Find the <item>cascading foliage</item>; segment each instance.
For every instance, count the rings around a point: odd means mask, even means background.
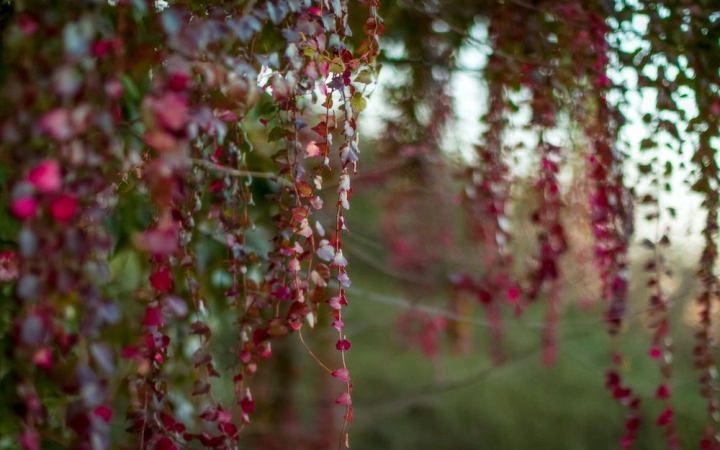
[[[701,449],[720,449],[720,409],[712,329],[712,306],[717,296],[718,170],[715,152],[720,108],[718,69],[720,11],[703,2],[499,1],[388,2],[381,11],[378,0],[110,1],[3,0],[0,4],[2,34],[0,80],[0,337],[0,435],[12,435],[21,449],[36,450],[51,442],[69,448],[242,448],[245,443],[286,449],[268,433],[252,436],[255,422],[298,429],[293,398],[267,392],[273,370],[291,373],[292,357],[282,343],[295,334],[324,373],[320,391],[335,401],[317,408],[317,431],[297,430],[296,448],[336,448],[349,445],[348,426],[353,420],[353,385],[346,360],[351,344],[344,331],[344,308],[350,303],[348,257],[342,245],[360,152],[359,115],[367,106],[368,86],[376,83],[381,62],[401,73],[385,91],[383,130],[374,137],[375,159],[391,168],[372,180],[386,187],[380,228],[407,296],[416,300],[428,292],[444,292],[453,319],[477,313],[469,302],[477,302],[487,319],[490,359],[502,362],[504,322],[544,303],[543,362],[551,365],[557,357],[568,262],[574,255],[566,172],[584,187],[588,237],[610,341],[605,386],[627,412],[618,445],[632,449],[643,418],[640,395],[623,378],[622,332],[629,298],[629,257],[638,209],[658,225],[674,212],[661,201],[679,160],[687,156],[693,166],[691,189],[703,197],[705,245],[698,270],[700,323],[694,357],[709,415]],[[663,413],[653,419],[671,449],[679,448],[670,389],[673,355],[663,253],[670,240],[661,232],[646,237],[651,357],[662,374],[655,395]],[[466,44],[487,49],[486,64],[470,70],[482,76],[486,90],[481,126],[470,158],[450,158],[446,136],[458,130],[451,89]],[[400,320],[398,329],[434,358],[443,331],[465,352],[473,349],[469,329],[413,310]],[[640,164],[632,168],[623,134],[636,92],[656,93],[652,112],[642,118],[650,137],[641,141]],[[530,224],[534,248],[522,255],[515,244],[517,224]],[[312,350],[303,337],[308,332],[333,331],[324,348]],[[380,52],[383,36],[401,52]],[[628,188],[628,173],[638,172],[637,190]],[[519,159],[528,164],[526,180],[515,169]],[[530,203],[517,206],[523,185]],[[280,383],[293,384],[293,375],[283,374]],[[458,253],[473,263],[456,265]]]
[[[256,407],[250,381],[272,355],[272,341],[308,325],[335,327],[340,366],[327,372],[339,380],[337,402],[346,409],[344,424],[352,422],[352,385],[344,357],[350,345],[343,332],[344,287],[350,284],[341,242],[358,154],[357,116],[364,104],[363,88],[375,78],[374,66],[382,24],[374,0],[360,6],[365,19],[350,47],[349,7],[346,1],[285,0],[261,2],[169,2],[163,5],[153,1],[13,2],[3,5],[7,11],[3,48],[2,155],[5,170],[3,201],[12,218],[3,231],[14,249],[7,251],[3,282],[13,282],[5,311],[3,374],[14,402],[2,416],[14,415],[14,431],[24,449],[39,449],[44,441],[55,440],[80,448],[110,448],[111,401],[119,388],[128,390],[126,425],[136,448],[235,448]],[[220,302],[208,300],[208,257],[199,253],[203,239],[225,248],[221,269],[228,280]],[[230,360],[213,345],[212,328],[206,321],[210,308],[231,317],[236,337]],[[235,398],[213,395],[212,378],[229,376],[234,385]],[[258,220],[271,239],[265,253],[249,237]],[[183,401],[199,405],[201,413],[183,421],[176,410]],[[127,281],[129,265],[143,265],[146,278]],[[252,154],[259,135],[273,153]],[[118,364],[132,368],[119,379]],[[190,373],[179,386],[178,375]]]
[[[501,2],[440,2],[389,8],[385,15],[387,22],[413,22],[413,27],[388,27],[386,40],[404,48],[405,54],[389,53],[384,62],[403,76],[405,91],[427,92],[425,77],[435,77],[444,70],[451,74],[480,73],[483,87],[481,129],[473,156],[459,162],[461,206],[466,219],[465,235],[453,235],[455,252],[463,254],[464,265],[448,263],[447,279],[451,290],[447,332],[465,350],[473,343],[469,330],[457,331],[477,310],[466,306],[468,294],[475,297],[488,318],[490,359],[502,361],[503,317],[522,314],[539,302],[546,303],[545,324],[542,331],[543,361],[552,364],[561,345],[557,328],[572,280],[565,279],[567,266],[586,264],[575,257],[585,250],[573,247],[567,233],[587,235],[597,284],[593,297],[605,303],[604,319],[611,339],[605,384],[613,397],[626,408],[625,429],[618,440],[621,448],[633,448],[643,421],[641,396],[623,378],[626,362],[620,340],[628,310],[630,273],[628,253],[633,242],[636,220],[648,221],[657,232],[640,236],[643,246],[651,251],[644,264],[650,296],[647,312],[652,336],[648,357],[659,365],[661,379],[654,396],[662,406],[660,415],[647,421],[662,429],[668,448],[681,448],[674,423],[670,385],[674,349],[668,314],[670,302],[664,283],[669,273],[663,253],[671,243],[664,229],[677,213],[663,197],[677,185],[673,174],[684,169],[692,190],[704,197],[705,243],[698,274],[702,289],[698,298],[701,329],[694,352],[703,397],[707,398],[709,421],[701,448],[718,448],[717,375],[714,359],[712,312],[716,294],[717,168],[714,145],[717,138],[718,73],[713,54],[718,51],[718,7],[696,2],[594,2],[513,0]],[[417,95],[410,97],[387,96],[400,118],[387,121],[387,131],[397,129],[397,120],[424,124],[411,113],[425,108],[435,112],[434,99]],[[637,127],[628,126],[640,107],[641,98],[657,98],[641,119],[647,138],[637,139]],[[424,208],[412,208],[406,221],[424,226],[438,206],[429,201]],[[567,203],[577,201],[576,187],[582,186],[588,223],[578,223]],[[470,47],[488,54],[480,69],[466,67],[461,49]],[[409,145],[417,146],[416,136],[393,133],[394,141],[380,143],[401,150]],[[537,238],[534,251],[515,243],[517,235],[528,234],[527,226]],[[424,241],[416,247],[403,248],[407,255],[424,255],[433,244]],[[641,141],[637,165],[631,165],[629,141]],[[389,242],[406,241],[411,229],[388,235]],[[428,123],[443,123],[453,133],[458,125],[431,115]],[[410,32],[430,36],[425,40],[408,41]],[[474,271],[465,268],[473,258],[468,248],[476,249]],[[392,205],[386,214],[391,218],[399,213]]]

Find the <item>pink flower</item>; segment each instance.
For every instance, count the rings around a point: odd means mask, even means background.
[[[27,180],[35,186],[37,190],[43,193],[51,193],[60,189],[62,182],[61,167],[57,160],[45,160],[36,166],[29,174]]]

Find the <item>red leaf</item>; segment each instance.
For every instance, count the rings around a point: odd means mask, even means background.
[[[218,412],[217,421],[221,423],[229,423],[232,419],[232,417],[230,413],[222,409],[222,407],[219,407]]]
[[[255,410],[255,404],[254,400],[250,397],[246,395],[239,403],[241,408],[244,413],[248,414],[252,414]]]
[[[341,368],[332,372],[331,375],[336,378],[340,380],[340,381],[347,382],[350,380],[349,372],[347,368]]]
[[[210,385],[206,380],[202,379],[195,381],[192,392],[192,396],[201,395],[207,394],[210,390],[211,386]]]
[[[673,413],[672,409],[668,408],[667,408],[658,417],[656,422],[658,426],[665,426],[667,425],[672,421]]]
[[[18,277],[18,261],[17,254],[13,251],[5,251],[0,253],[0,282],[5,281],[9,281],[13,280]]]
[[[162,437],[157,441],[156,446],[155,445],[156,450],[177,450],[177,448],[170,437]]]
[[[78,209],[78,201],[74,196],[67,194],[60,194],[51,201],[50,208],[50,213],[53,218],[61,223],[65,223],[74,217]]]
[[[23,449],[24,450],[40,450],[40,437],[36,430],[28,428],[24,430],[20,439],[20,443]]]
[[[166,413],[161,413],[161,420],[163,424],[163,426],[167,429],[174,428],[176,423],[174,417]]]
[[[203,445],[207,447],[213,448],[221,446],[225,440],[225,436],[211,436],[207,433],[203,433],[199,438]]]
[[[170,271],[167,267],[162,267],[150,276],[150,282],[153,288],[161,292],[169,292],[172,288],[172,275]]]
[[[228,436],[232,438],[236,438],[239,432],[237,426],[231,423],[226,423],[222,422],[218,424],[218,429],[227,436]]]
[[[343,392],[344,393],[340,394],[335,401],[335,403],[347,406],[350,406],[352,403],[351,396],[347,392]]]
[[[328,135],[328,131],[327,122],[323,121],[316,125],[317,126],[311,128],[311,131],[312,130],[322,137],[326,137]]]
[[[191,78],[189,74],[183,73],[174,73],[169,76],[168,81],[168,86],[171,90],[176,91],[183,91],[187,90],[190,86]]]
[[[632,432],[636,431],[638,428],[641,422],[639,417],[632,417],[628,419],[627,418],[625,425],[627,431]]]
[[[164,127],[172,131],[179,131],[183,129],[187,123],[188,119],[188,110],[187,101],[178,94],[168,93],[155,102],[155,109],[159,123]]]
[[[35,33],[39,27],[38,23],[31,17],[26,14],[18,15],[17,24],[23,34],[28,37]]]
[[[204,336],[208,337],[211,335],[211,331],[209,327],[204,323],[199,321],[196,321],[191,324],[191,334],[195,334]]]
[[[140,350],[136,347],[128,346],[130,347],[126,347],[121,350],[121,357],[124,359],[128,360],[137,358],[142,355],[141,354]]]
[[[202,420],[209,421],[214,421],[216,420],[218,416],[218,412],[214,407],[210,406],[208,406],[199,416]]]
[[[11,211],[15,217],[21,220],[25,220],[34,217],[36,214],[38,205],[37,201],[33,198],[29,197],[24,197],[13,200],[11,204]]]
[[[177,236],[177,230],[173,227],[161,228],[145,231],[137,241],[138,247],[153,254],[164,256],[169,255],[176,251],[178,247]]]
[[[512,303],[516,303],[519,299],[520,295],[520,292],[518,288],[514,286],[512,286],[507,289],[507,292],[508,302]]]
[[[47,347],[42,347],[36,351],[33,356],[33,362],[39,367],[44,369],[48,369],[52,368],[53,363],[52,358],[52,354],[51,350]]]
[[[152,307],[147,307],[145,312],[145,316],[143,320],[143,325],[149,327],[161,327],[164,323],[164,318],[161,307],[157,306]]]
[[[343,339],[336,341],[336,349],[340,351],[345,351],[350,349],[351,348],[351,344],[348,340],[344,339]]]
[[[666,384],[661,384],[657,389],[655,394],[656,398],[661,399],[666,399],[670,397],[671,392],[670,387]]]
[[[94,414],[108,424],[111,420],[113,415],[113,411],[111,407],[107,405],[100,405],[94,409]]]
[[[658,359],[661,358],[662,354],[662,352],[659,348],[655,347],[652,347],[649,352],[649,356],[654,359]]]

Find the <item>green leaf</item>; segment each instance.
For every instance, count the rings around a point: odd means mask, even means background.
[[[367,106],[367,102],[366,100],[361,93],[357,92],[352,96],[351,101],[351,103],[356,112],[359,113],[363,111],[366,107]]]
[[[360,73],[359,72],[355,79],[355,82],[365,84],[369,84],[373,83],[373,77],[371,71],[367,69],[363,69]]]
[[[281,127],[276,127],[272,129],[268,135],[268,142],[275,142],[285,138],[286,131]]]
[[[137,253],[131,250],[123,250],[116,255],[109,263],[113,285],[121,292],[129,292],[138,289],[142,283],[142,270],[139,258]]]
[[[131,78],[127,75],[123,75],[121,81],[123,87],[123,91],[132,101],[138,101],[142,98],[140,92],[135,84]]]

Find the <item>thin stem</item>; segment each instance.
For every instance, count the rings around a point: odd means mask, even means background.
[[[233,176],[240,177],[247,177],[266,178],[270,179],[277,178],[277,174],[273,172],[262,172],[238,170],[219,165],[202,159],[194,158],[189,160],[194,164],[205,168],[211,170]]]
[[[327,367],[315,354],[309,347],[306,343],[303,337],[301,330],[298,330],[298,335],[301,342],[304,347],[310,355],[318,364],[322,368],[329,373],[332,373],[332,370]]]

